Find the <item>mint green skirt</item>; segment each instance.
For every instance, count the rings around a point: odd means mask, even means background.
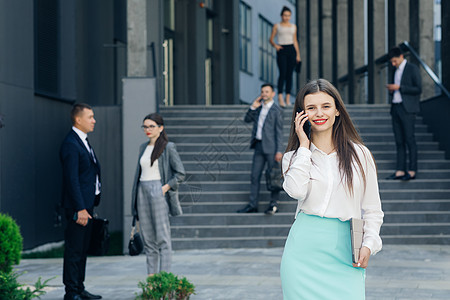
[[[285,246],[280,269],[283,294],[284,300],[298,300],[302,299],[311,300],[315,299],[358,300],[365,299],[365,270],[361,268],[353,268],[352,261],[350,231],[349,221],[343,222],[338,219],[321,217],[299,213],[290,230]]]

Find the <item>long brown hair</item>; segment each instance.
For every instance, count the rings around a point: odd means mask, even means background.
[[[366,185],[366,176],[361,162],[357,154],[354,144],[363,145],[362,140],[354,126],[345,107],[342,99],[337,89],[328,81],[324,79],[316,79],[308,82],[297,95],[293,110],[290,133],[286,152],[293,151],[297,151],[300,145],[298,137],[295,131],[295,118],[298,107],[301,111],[305,109],[304,104],[304,100],[307,95],[322,92],[327,94],[333,98],[335,103],[336,108],[340,116],[336,116],[332,131],[332,141],[337,153],[339,164],[339,168],[341,176],[341,182],[345,177],[345,182],[350,194],[353,194],[353,173],[352,166],[356,164],[359,168],[364,184],[364,188]],[[292,162],[291,158],[290,166]]]
[[[168,138],[164,128],[163,129],[160,135],[156,141],[151,156],[151,166],[153,165],[154,161],[158,159],[161,155],[165,149],[165,148],[168,143]],[[164,126],[164,122],[162,116],[156,113],[153,113],[148,115],[144,118],[143,122],[146,120],[150,120],[154,121],[157,125],[162,126]]]

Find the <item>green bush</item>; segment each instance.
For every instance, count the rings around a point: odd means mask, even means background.
[[[16,280],[22,274],[12,271],[12,265],[19,264],[21,256],[23,239],[20,233],[19,227],[16,223],[10,216],[0,213],[0,299],[17,300],[27,300],[39,297],[45,293],[44,289],[52,278],[42,282],[40,277],[34,285],[34,289],[26,288]]]
[[[147,278],[146,282],[139,282],[138,285],[142,290],[142,294],[137,296],[136,299],[139,300],[185,300],[189,299],[190,295],[195,294],[195,288],[193,284],[188,281],[185,277],[181,279],[172,273],[168,273],[162,270],[161,272],[148,277]]]
[[[18,226],[14,220],[10,216],[0,213],[0,270],[7,273],[12,271],[12,265],[19,264],[21,255],[22,247],[22,237]]]
[[[17,300],[27,300],[35,298],[38,298],[44,294],[45,294],[44,288],[46,287],[48,282],[54,278],[51,278],[43,282],[41,282],[40,276],[38,280],[35,284],[33,290],[28,287],[24,288],[22,284],[18,283],[17,279],[21,274],[14,272],[4,272],[0,271],[0,299]]]

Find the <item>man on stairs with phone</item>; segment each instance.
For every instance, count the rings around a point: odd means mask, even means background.
[[[254,150],[251,174],[251,187],[249,203],[243,208],[237,211],[239,213],[253,213],[258,211],[259,193],[261,176],[265,166],[267,163],[267,169],[271,170],[275,162],[280,162],[282,158],[283,149],[283,111],[273,100],[275,93],[272,85],[266,83],[261,86],[261,92],[260,96],[256,98],[247,112],[244,119],[245,122],[254,124],[251,137],[250,148]],[[274,215],[278,210],[279,191],[271,191],[271,197],[270,204],[265,211],[266,214]]]

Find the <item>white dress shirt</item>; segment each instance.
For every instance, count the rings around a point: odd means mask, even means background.
[[[359,173],[359,166],[353,167],[353,194],[349,193],[345,180],[342,180],[339,170],[337,152],[328,155],[311,143],[310,149],[300,147],[294,155],[294,151],[287,152],[283,157],[282,166],[284,177],[283,187],[289,196],[298,200],[298,204],[295,216],[301,211],[307,214],[330,218],[337,218],[344,222],[352,218],[361,218],[365,220],[363,246],[368,247],[373,255],[381,250],[382,242],[379,233],[383,220],[384,215],[381,208],[376,169],[371,153],[365,146],[354,144],[355,149],[363,167],[366,178],[366,185],[365,190],[363,180]]]
[[[258,125],[256,135],[256,139],[261,140],[262,140],[262,131],[264,124],[266,118],[268,113],[274,102],[272,99],[271,101],[266,104],[263,101],[262,106],[258,121]],[[254,109],[251,107],[252,110],[256,110]]]
[[[161,176],[160,176],[158,159],[155,160],[152,166],[151,165],[151,156],[154,149],[154,148],[153,144],[152,146],[148,145],[140,159],[141,170],[141,174],[140,181],[161,180]]]
[[[72,129],[80,138],[84,144],[86,148],[91,155],[94,161],[95,163],[96,161],[95,156],[93,151],[94,150],[90,148],[87,139],[87,134],[79,129],[73,126]],[[95,195],[99,195],[100,193],[100,186],[101,186],[98,175],[96,175],[95,194]]]
[[[405,58],[403,61],[396,70],[394,76],[394,84],[400,86],[401,82],[401,80],[405,66],[407,62],[407,61]],[[393,103],[401,103],[402,101],[400,90],[395,90],[393,94],[392,104]]]

